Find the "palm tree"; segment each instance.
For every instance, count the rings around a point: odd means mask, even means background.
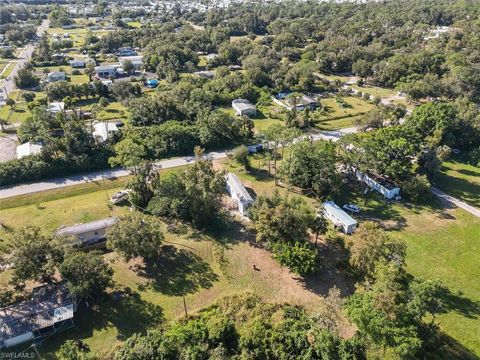
[[[315,235],[315,246],[317,246],[318,240],[319,235],[322,235],[326,233],[328,228],[328,224],[326,219],[323,214],[323,209],[320,208],[316,217],[311,226],[311,229],[314,231]]]

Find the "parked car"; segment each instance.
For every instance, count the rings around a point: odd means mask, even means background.
[[[251,145],[247,146],[249,154],[254,154],[263,151],[263,145],[261,144],[257,144],[255,145]]]
[[[131,191],[132,190],[126,189],[128,190],[122,190],[114,194],[110,200],[111,203],[115,205],[123,202],[124,201],[128,200],[128,196]]]
[[[360,212],[360,208],[356,205],[352,204],[345,204],[344,206],[343,204],[343,209],[345,209],[345,210],[353,212],[358,213]]]

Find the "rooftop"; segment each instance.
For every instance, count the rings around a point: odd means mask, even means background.
[[[232,191],[236,194],[239,199],[249,202],[253,202],[253,199],[239,179],[236,175],[232,173],[228,173],[227,176],[227,182],[228,182],[230,186]]]
[[[83,234],[88,232],[93,231],[104,229],[112,226],[117,222],[118,218],[114,217],[110,217],[104,219],[87,223],[81,224],[77,224],[72,226],[64,227],[60,229],[56,232],[56,235],[76,235]]]
[[[323,203],[324,210],[328,211],[337,217],[341,222],[343,224],[346,226],[354,225],[357,224],[356,220],[354,219],[343,210],[336,204],[332,201],[327,201]]]

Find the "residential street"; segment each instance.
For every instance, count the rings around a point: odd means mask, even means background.
[[[85,174],[53,179],[40,182],[13,186],[0,189],[0,199],[1,199],[43,191],[51,190],[84,183],[96,181],[101,181],[102,179],[109,178],[121,177],[129,175],[130,171],[126,169],[109,169],[101,171]],[[349,133],[355,132],[356,128],[352,127],[335,131],[324,131],[310,135],[314,141],[322,139],[336,141],[342,136]],[[185,157],[176,158],[160,161],[158,164],[164,169],[182,166],[192,164],[194,160],[194,156],[187,156]],[[227,157],[228,150],[223,151],[206,153],[206,156],[213,160],[223,159]]]
[[[3,81],[3,85],[0,91],[0,105],[5,105],[5,101],[14,88],[14,84],[13,79],[17,73],[19,69],[31,59],[33,52],[35,48],[35,42],[31,41],[25,47],[22,52],[19,56],[15,66],[12,71],[10,75]],[[41,25],[37,29],[37,37],[39,37],[48,29],[49,25],[49,20],[43,20]]]

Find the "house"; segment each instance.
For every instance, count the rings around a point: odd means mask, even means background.
[[[297,98],[297,101],[295,106],[298,111],[302,111],[307,108],[311,110],[315,110],[319,105],[318,101],[312,97],[305,95],[300,96],[302,97]],[[293,109],[293,105],[294,101],[293,99],[288,99],[288,97],[286,101],[289,106],[289,110]]]
[[[118,58],[119,61],[121,66],[124,67],[124,63],[128,61],[130,61],[132,64],[135,70],[140,70],[143,66],[143,56],[122,56]]]
[[[55,236],[61,237],[62,236],[71,236],[75,238],[78,242],[79,247],[83,247],[95,245],[102,242],[106,241],[106,236],[107,230],[115,224],[119,219],[115,217],[110,217],[104,219],[87,223],[70,226],[61,228],[55,232]]]
[[[8,348],[29,341],[33,341],[37,339],[41,339],[43,335],[55,333],[56,331],[74,326],[73,320],[76,309],[76,297],[70,294],[65,284],[57,284],[53,283],[34,288],[30,299],[0,309],[0,349]]]
[[[84,60],[71,60],[70,62],[70,66],[73,68],[82,68],[86,66],[86,64]]]
[[[255,105],[251,104],[248,100],[244,99],[236,99],[232,101],[232,106],[235,110],[237,115],[242,116],[244,115],[249,116],[255,116],[257,112]]]
[[[104,65],[96,66],[95,69],[96,75],[101,78],[104,78],[115,77],[117,73],[117,70],[120,65],[118,64],[114,64],[110,65]]]
[[[237,204],[239,212],[244,216],[247,216],[248,212],[247,211],[248,207],[254,202],[252,198],[244,186],[236,175],[232,173],[228,173],[226,181],[226,188],[232,198]]]
[[[400,188],[392,184],[385,179],[381,177],[376,175],[363,173],[357,170],[355,173],[356,178],[360,181],[364,183],[372,189],[380,193],[387,199],[392,199],[400,196]]]
[[[17,146],[16,151],[17,155],[17,159],[23,158],[23,157],[37,154],[41,153],[43,147],[41,144],[28,142]]]
[[[118,128],[116,124],[113,122],[99,122],[95,124],[94,125],[94,129],[93,136],[95,137],[99,137],[104,141],[105,141],[115,133],[118,132]]]
[[[354,232],[358,225],[356,221],[348,214],[332,201],[327,201],[323,203],[323,214],[327,219],[333,223],[335,227],[342,229],[343,232],[347,234]]]
[[[59,71],[55,71],[57,72],[52,72],[48,73],[47,77],[47,81],[51,83],[51,82],[64,81],[66,80],[66,77],[65,72]]]
[[[209,79],[213,79],[215,75],[216,74],[212,71],[196,71],[198,72],[194,72],[194,76],[195,75],[201,78]]]
[[[117,53],[117,56],[123,57],[128,56],[136,56],[137,54],[135,50],[129,47],[121,47]]]
[[[56,114],[62,112],[64,112],[65,107],[65,103],[63,102],[51,102],[47,107],[46,111],[52,114]]]

